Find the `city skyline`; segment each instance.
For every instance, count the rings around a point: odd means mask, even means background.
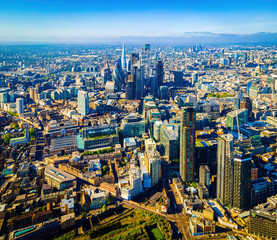
[[[277,7],[273,0],[268,0],[263,2],[257,1],[235,1],[223,4],[219,1],[206,2],[202,0],[197,2],[179,1],[179,0],[171,2],[154,0],[149,2],[144,0],[139,2],[128,2],[124,0],[114,2],[109,0],[104,3],[100,2],[93,2],[85,0],[79,2],[59,0],[60,1],[40,1],[30,0],[20,1],[16,0],[11,2],[4,2],[0,3],[0,21],[5,24],[0,24],[0,41],[52,41],[56,42],[63,41],[75,42],[82,41],[88,41],[92,39],[102,41],[107,38],[130,36],[141,37],[182,37],[187,35],[187,32],[197,32],[231,34],[253,34],[259,32],[277,32],[277,18],[276,14]]]

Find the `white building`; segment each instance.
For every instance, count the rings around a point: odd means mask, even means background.
[[[85,116],[89,114],[89,97],[88,92],[84,91],[80,91],[79,89],[78,94],[78,112],[83,116]]]
[[[159,180],[161,176],[161,172],[160,174],[161,168],[161,162],[159,154],[157,151],[146,151],[145,154],[145,161],[147,168],[147,169],[152,180],[152,186],[154,186]]]
[[[135,167],[130,169],[129,178],[130,185],[132,189],[131,192],[131,197],[135,196],[141,192],[142,192],[142,183],[141,172],[139,167]]]

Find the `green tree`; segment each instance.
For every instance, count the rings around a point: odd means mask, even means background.
[[[191,185],[193,187],[196,189],[197,189],[197,183],[196,182],[192,182]]]
[[[104,165],[102,168],[103,173],[106,174],[108,171],[109,170],[107,165]]]
[[[7,113],[15,117],[18,117],[18,114],[11,111],[7,111]]]
[[[107,204],[103,205],[102,210],[102,212],[106,212],[107,210],[107,205],[105,205]]]
[[[10,142],[11,137],[10,133],[8,133],[4,135],[4,142],[7,146]]]
[[[15,129],[19,129],[19,127],[17,123],[12,122],[10,125],[11,128]]]
[[[29,134],[31,137],[35,137],[36,132],[34,128],[30,128],[29,130]]]

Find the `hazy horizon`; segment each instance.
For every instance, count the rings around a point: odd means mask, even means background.
[[[186,32],[208,32],[220,34],[239,34],[248,35],[263,32],[277,33],[277,16],[276,14],[277,6],[276,2],[272,0],[260,1],[241,1],[235,0],[231,2],[223,2],[218,0],[208,1],[201,0],[192,2],[179,0],[172,1],[156,0],[149,1],[143,0],[136,2],[122,0],[114,1],[110,0],[102,1],[96,1],[82,0],[77,2],[72,0],[47,0],[14,0],[0,2],[0,42],[7,42],[11,41],[58,42],[71,41],[76,42],[90,39],[106,39],[110,38],[135,37],[162,38],[160,37],[183,37]]]

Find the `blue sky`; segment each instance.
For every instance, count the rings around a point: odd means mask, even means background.
[[[186,32],[201,32],[232,33],[247,34],[259,32],[277,32],[277,5],[276,0],[253,1],[243,0],[223,0],[219,1],[207,0],[128,0],[21,0],[0,0],[0,41],[51,40],[84,39],[102,37],[131,36],[181,36]]]

